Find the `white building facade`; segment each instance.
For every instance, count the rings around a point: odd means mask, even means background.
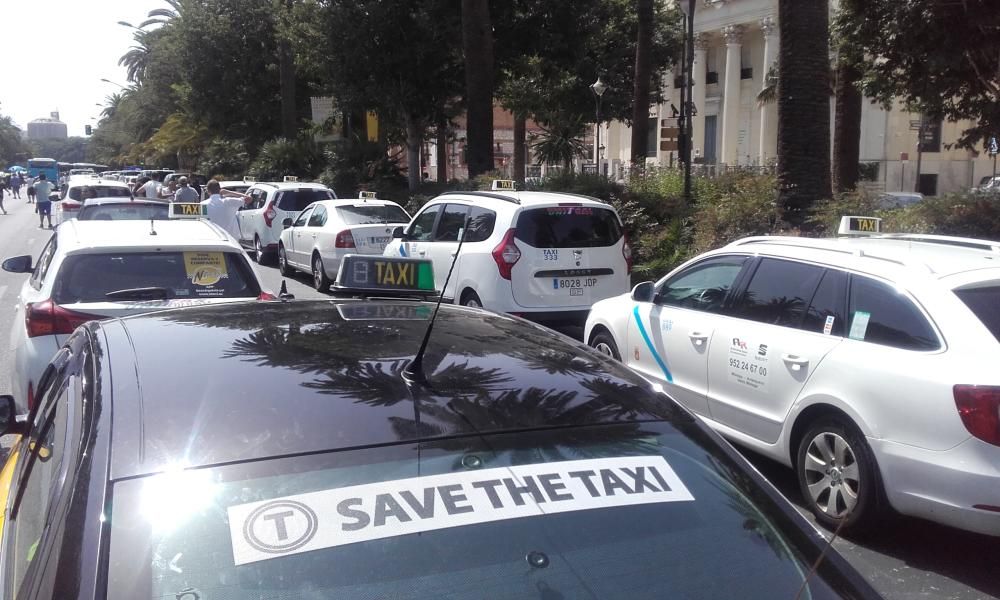
[[[779,45],[778,26],[778,0],[698,0],[696,5],[693,83],[693,102],[697,112],[693,120],[693,162],[704,165],[703,170],[711,172],[731,167],[766,167],[775,164],[777,152],[777,101],[759,107],[757,100],[770,66],[777,61]],[[921,117],[898,106],[889,111],[867,101],[863,104],[860,162],[878,164],[868,168],[874,179],[869,185],[882,191],[920,190],[929,195],[967,190],[992,172],[992,160],[984,153],[947,149],[947,145],[955,143],[968,122],[940,123],[933,143],[924,142],[926,151],[921,155],[919,179],[917,173],[917,127]],[[672,107],[681,107],[680,65],[664,81],[666,102],[649,108],[650,135],[647,146],[647,164],[659,166],[677,165],[677,151],[664,149],[662,129],[675,126]],[[618,177],[626,170],[631,152],[631,129],[621,122],[602,123],[601,138],[605,145],[602,155],[601,172]],[[831,127],[833,122],[833,100],[831,96]]]

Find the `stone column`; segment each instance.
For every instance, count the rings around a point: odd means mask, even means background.
[[[723,94],[721,162],[730,165],[738,165],[738,148],[740,93],[741,45],[744,28],[742,25],[728,25],[721,30],[726,42],[726,55],[725,74]]]
[[[697,112],[692,121],[692,160],[694,160],[696,149],[700,151],[698,156],[704,156],[705,140],[704,141],[705,129],[706,91],[707,63],[707,54],[710,38],[706,33],[695,35],[694,52],[692,101]]]
[[[759,153],[758,160],[761,165],[765,165],[776,156],[777,114],[777,100],[765,105],[760,108],[760,128]],[[770,16],[760,20],[761,31],[764,37],[764,47],[763,66],[761,74],[763,87],[768,86],[767,74],[777,55],[778,38],[776,21]]]

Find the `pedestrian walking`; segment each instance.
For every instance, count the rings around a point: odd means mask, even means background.
[[[34,203],[36,194],[34,187],[35,179],[31,178],[28,183],[27,192],[27,199],[28,197],[27,203]]]
[[[15,173],[10,178],[10,187],[12,195],[12,198],[20,199],[20,189],[21,181],[19,177],[19,174]]]
[[[198,202],[200,198],[200,194],[191,187],[190,188],[188,177],[183,176],[178,179],[178,187],[173,197],[173,202]]]
[[[44,228],[43,220],[48,219],[48,227],[52,229],[51,216],[51,201],[49,195],[56,188],[51,182],[47,181],[45,173],[40,173],[34,187],[36,194],[36,211],[39,215],[40,223],[38,228]]]
[[[154,177],[149,179],[135,191],[135,196],[143,196],[149,199],[157,200],[161,199],[160,196],[161,185],[157,176],[154,175]]]
[[[175,198],[175,194],[178,188],[177,180],[172,180],[166,187],[161,187],[160,194],[160,199],[164,199],[169,202],[173,202]]]
[[[209,220],[223,228],[236,240],[240,240],[240,231],[237,219],[237,214],[240,208],[251,201],[249,195],[230,192],[229,196],[223,198],[221,187],[218,181],[213,179],[206,186],[206,190],[210,194],[210,198],[200,203],[206,207],[206,212]]]
[[[3,203],[5,194],[5,190],[3,185],[1,183],[0,186],[0,210],[2,210],[4,215],[8,214],[7,213]]]

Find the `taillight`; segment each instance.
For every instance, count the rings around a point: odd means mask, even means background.
[[[26,326],[28,337],[61,334],[70,334],[79,326],[88,321],[104,319],[104,317],[71,311],[62,307],[50,300],[42,302],[28,304],[26,308]]]
[[[1000,446],[1000,387],[993,386],[955,385],[953,391],[956,405],[962,421],[967,430],[975,437],[994,445]]]
[[[27,403],[29,412],[34,408],[35,400],[34,387],[33,382],[29,382],[27,393]]]
[[[627,268],[627,274],[631,274],[633,266],[633,253],[627,235],[623,234],[623,243],[622,250],[623,256],[625,260]]]
[[[508,230],[504,237],[498,246],[492,251],[492,255],[497,265],[501,277],[510,281],[512,268],[521,257],[521,253],[514,240],[515,232],[514,228]]]
[[[262,301],[266,301],[277,300],[278,298],[274,295],[266,291],[262,291],[258,296],[258,300]]]
[[[356,246],[353,236],[350,230],[345,230],[336,234],[335,241],[335,248],[355,248]]]
[[[263,216],[265,223],[267,227],[271,227],[273,221],[277,215],[277,214],[273,206],[274,202],[273,200],[267,202],[267,204],[264,209]]]

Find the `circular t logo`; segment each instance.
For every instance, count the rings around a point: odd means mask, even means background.
[[[316,533],[318,521],[315,512],[303,503],[289,500],[279,500],[264,504],[253,511],[246,520],[243,529],[244,538],[253,547],[262,552],[276,554],[285,553],[300,548],[309,542]]]

